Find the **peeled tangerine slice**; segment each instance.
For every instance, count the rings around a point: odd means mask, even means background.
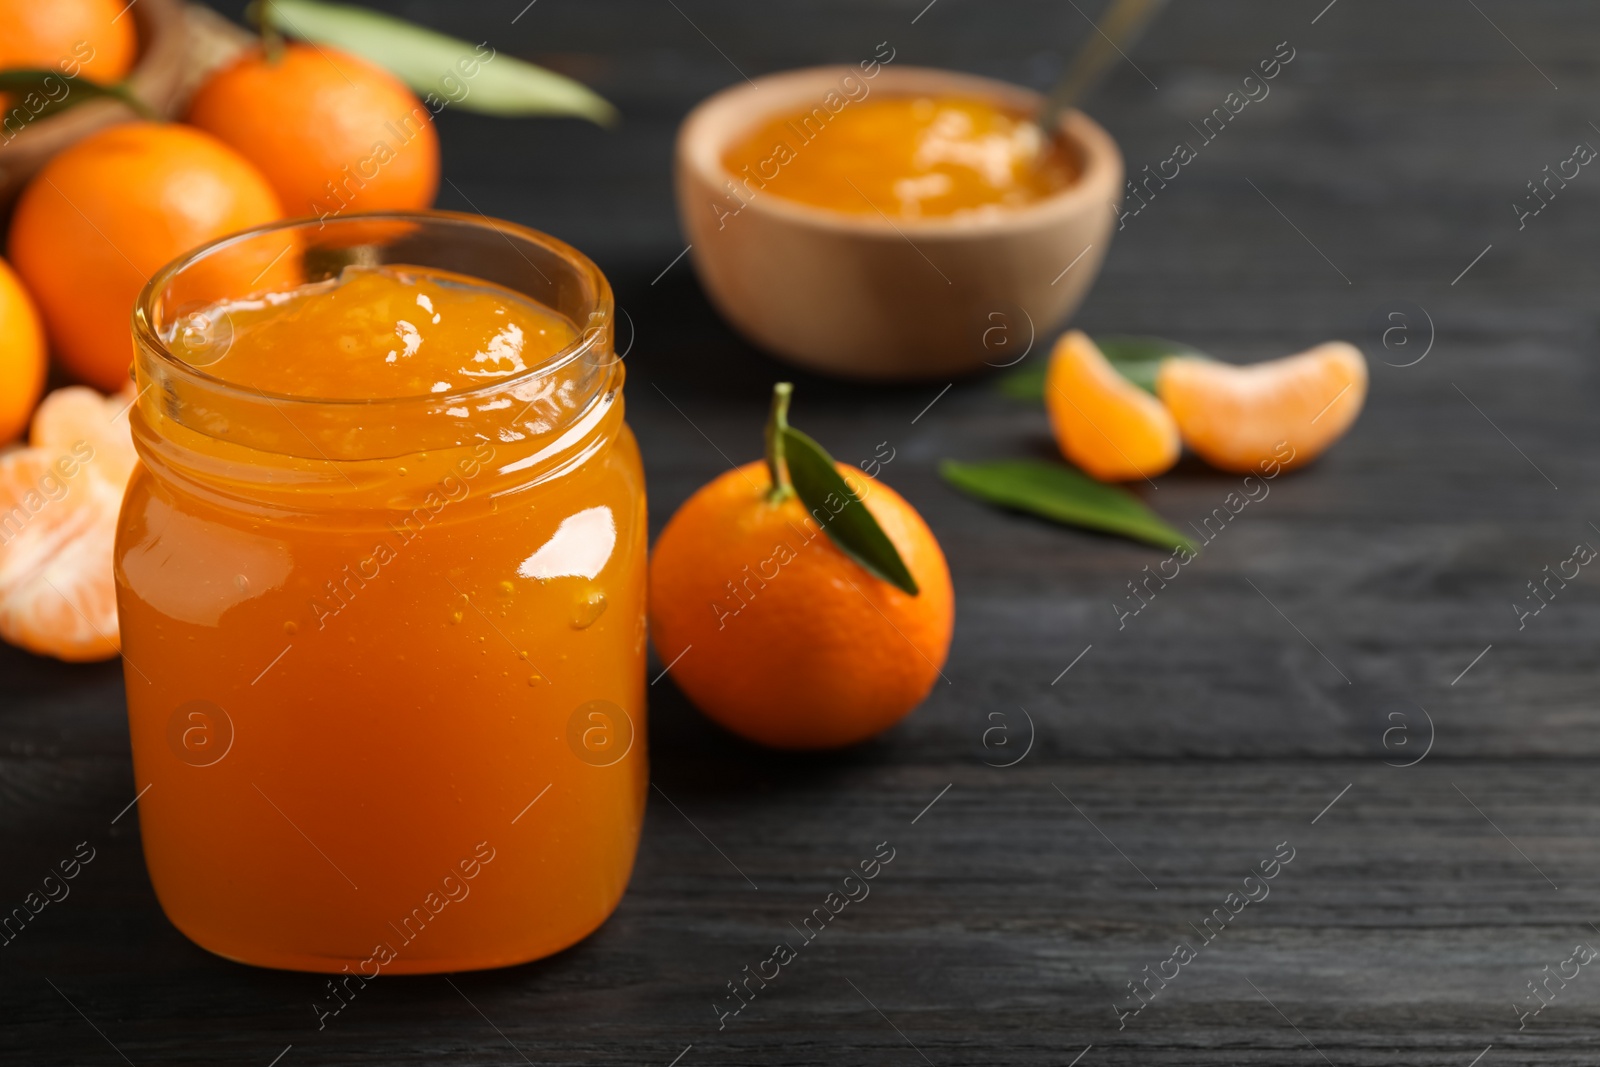
[[[1324,451],[1347,430],[1361,412],[1369,380],[1362,352],[1346,342],[1328,342],[1296,355],[1243,367],[1191,357],[1175,357],[1163,362],[1157,377],[1157,393],[1175,418],[1184,442],[1211,465],[1235,472],[1256,472],[1263,463],[1276,463],[1286,470],[1308,463]]]
[[[124,489],[136,461],[126,418],[120,415],[133,398],[130,391],[107,399],[85,387],[67,387],[48,396],[35,415],[29,446],[0,454],[0,637],[34,652],[70,661],[100,660],[116,655],[120,647],[112,563],[116,521]]]
[[[94,472],[120,486],[126,485],[136,460],[127,412],[134,398],[131,385],[118,394],[107,397],[90,388],[78,386],[57,389],[46,397],[34,414],[28,443],[34,448],[69,453],[76,447],[86,446],[94,452]]]
[[[1053,349],[1046,380],[1046,402],[1056,439],[1065,457],[1097,480],[1112,481],[1151,478],[1168,470],[1176,461],[1182,448],[1177,424],[1161,402],[1126,379],[1112,367],[1093,340],[1079,330],[1065,333]]]

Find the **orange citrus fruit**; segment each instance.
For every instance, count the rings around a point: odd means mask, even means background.
[[[126,485],[137,460],[131,441],[128,413],[134,396],[131,382],[122,392],[107,398],[85,387],[65,387],[53,391],[35,414],[29,436],[29,447],[41,450],[69,450],[82,444],[93,454],[92,471],[97,477],[118,486]]]
[[[274,59],[255,48],[210,77],[192,99],[187,121],[226,141],[260,168],[276,191],[288,215],[324,217],[358,211],[407,210],[430,207],[438,185],[440,165],[437,135],[430,114],[418,98],[393,75],[361,58],[324,46],[288,43]]]
[[[1157,375],[1157,393],[1173,415],[1185,443],[1214,467],[1237,472],[1253,472],[1261,463],[1279,462],[1285,470],[1308,463],[1322,453],[1350,427],[1362,409],[1369,379],[1363,353],[1346,342],[1328,342],[1296,355],[1243,367],[1194,357],[1175,357],[1164,361]],[[1286,444],[1292,458],[1287,460],[1278,452]]]
[[[69,661],[99,660],[117,654],[120,646],[113,574],[113,547],[120,500],[136,460],[124,410],[134,397],[130,390],[107,399],[84,387],[61,388],[45,399],[35,419],[29,445],[0,455],[0,638],[35,652]]]
[[[130,317],[139,292],[151,274],[177,256],[213,238],[279,218],[282,211],[269,184],[250,162],[205,132],[174,124],[140,122],[117,125],[98,131],[54,156],[23,190],[13,217],[8,248],[12,262],[39,304],[51,344],[64,366],[79,378],[109,392],[125,385],[132,356]]]
[[[48,68],[68,73],[74,71],[100,84],[114,83],[124,77],[133,66],[137,50],[135,19],[123,0],[0,0],[0,68]]]
[[[684,693],[713,720],[749,740],[781,749],[826,749],[858,743],[888,728],[919,705],[939,677],[952,634],[955,595],[941,547],[918,513],[890,487],[843,463],[834,467],[860,499],[871,514],[900,554],[919,591],[914,597],[874,575],[840,549],[793,492],[774,500],[769,465],[757,462],[729,471],[698,490],[673,516],[657,541],[650,564],[649,611],[655,647]]]
[[[21,435],[42,392],[47,368],[44,334],[40,319],[31,299],[10,267],[0,259],[0,444],[6,443]]]
[[[1168,470],[1177,460],[1182,449],[1177,425],[1162,403],[1118,373],[1089,336],[1074,329],[1058,339],[1050,359],[1045,388],[1046,405],[1057,442],[1064,456],[1094,478],[1104,481],[1152,478]]]

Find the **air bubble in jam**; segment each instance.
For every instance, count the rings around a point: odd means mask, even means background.
[[[592,584],[585,583],[575,597],[572,604],[569,620],[574,629],[583,630],[594,624],[604,613],[607,607],[607,602],[604,592]]]

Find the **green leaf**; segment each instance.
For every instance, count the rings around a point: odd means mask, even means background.
[[[58,70],[47,68],[14,68],[0,71],[0,93],[11,96],[8,110],[13,114],[19,109],[31,115],[30,121],[37,121],[91,99],[109,98],[121,101],[142,117],[154,120],[159,119],[149,106],[139,99],[123,84],[100,84],[81,76],[69,77]],[[29,100],[30,93],[40,105],[36,111]]]
[[[388,69],[418,93],[429,94],[460,109],[501,116],[566,115],[581,117],[607,127],[618,120],[617,110],[600,96],[574,80],[516,58],[464,42],[387,15],[357,7],[306,0],[261,0],[259,12],[271,26],[286,35],[343,49]]]
[[[1037,515],[1060,523],[1110,533],[1164,548],[1195,551],[1195,545],[1149,509],[1136,496],[1122,488],[1103,484],[1063,464],[1026,460],[1017,460],[975,464],[944,460],[939,469],[946,481],[963,492],[993,504]]]
[[[1187,344],[1157,337],[1132,335],[1104,335],[1095,338],[1096,343],[1113,367],[1132,383],[1154,395],[1156,376],[1162,361],[1173,356],[1211,357]],[[1021,401],[1043,401],[1049,356],[1000,379],[999,388],[1006,396]]]
[[[919,588],[897,550],[871,513],[838,472],[833,460],[825,450],[806,434],[786,425],[780,430],[783,440],[783,454],[791,483],[801,501],[839,549],[873,575],[913,596],[919,595]]]
[[[1157,337],[1132,335],[1104,335],[1095,338],[1096,343],[1113,367],[1134,384],[1152,394],[1156,393],[1156,377],[1161,363],[1172,356],[1210,357],[1190,345]]]
[[[1030,364],[1025,364],[1000,379],[998,385],[1000,391],[1011,399],[1025,402],[1032,401],[1043,402],[1049,359],[1048,355]]]

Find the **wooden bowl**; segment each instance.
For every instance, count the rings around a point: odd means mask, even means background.
[[[208,9],[187,5],[180,0],[138,0],[126,10],[136,21],[140,52],[128,82],[133,94],[165,117],[178,115],[201,79],[250,40],[250,35]],[[0,214],[6,210],[29,179],[54,154],[103,127],[139,117],[120,101],[98,98],[20,127],[9,140],[0,134]]]
[[[1107,248],[1123,186],[1123,157],[1109,134],[1080,111],[1065,114],[1058,131],[1079,158],[1082,172],[1076,184],[1038,203],[975,219],[889,220],[879,215],[851,215],[737,187],[745,205],[733,197],[722,158],[729,145],[771,116],[815,107],[849,75],[869,85],[871,94],[975,96],[1033,113],[1043,103],[1038,93],[982,77],[929,68],[883,67],[869,83],[855,67],[837,66],[790,71],[724,90],[696,106],[679,129],[675,165],[678,208],[697,274],[721,314],[755,344],[808,368],[855,379],[904,380],[944,377],[1016,361],[1032,340],[1061,323],[1085,297]]]

